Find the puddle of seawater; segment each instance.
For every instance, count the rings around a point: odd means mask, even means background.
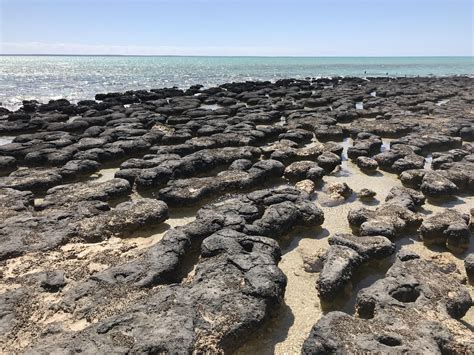
[[[432,159],[432,155],[430,152],[430,155],[429,153],[425,159],[424,169],[427,170],[432,170],[432,167],[431,166],[433,158]]]
[[[363,110],[364,108],[363,102],[357,102],[355,105],[356,110]]]
[[[336,232],[346,232],[350,234],[351,230],[347,221],[347,215],[350,210],[356,208],[369,207],[375,207],[380,201],[384,201],[392,187],[397,186],[403,186],[397,175],[381,171],[377,171],[372,174],[367,174],[363,172],[350,160],[343,160],[340,168],[329,175],[323,177],[324,185],[317,193],[316,201],[320,204],[325,214],[325,223],[322,225],[332,234]],[[324,192],[324,186],[338,182],[344,182],[353,190],[353,194],[340,203],[331,204],[326,203],[331,200],[327,193]],[[373,190],[376,194],[375,199],[367,202],[359,200],[356,195],[362,188],[367,188]]]
[[[217,104],[203,104],[198,108],[208,110],[216,110],[220,108],[221,108],[221,106]]]
[[[381,152],[387,151],[390,150],[390,145],[393,140],[392,138],[381,138],[382,140]]]
[[[82,118],[82,116],[76,115],[77,116],[73,116],[69,118],[66,122],[69,123],[73,122],[78,119]]]
[[[375,90],[371,92],[370,91],[370,95],[373,97],[377,97],[376,91]]]
[[[102,169],[98,171],[90,176],[90,179],[95,182],[104,182],[115,178],[115,173],[121,168],[117,167],[119,168],[110,168]]]
[[[3,145],[5,145],[11,143],[15,137],[13,136],[1,136],[0,139],[0,146]]]
[[[290,240],[288,245],[282,248],[282,258],[278,266],[283,271],[287,278],[287,285],[285,293],[284,302],[265,326],[256,333],[254,338],[250,339],[234,353],[243,355],[248,354],[298,354],[313,325],[320,319],[323,313],[320,304],[316,289],[317,274],[305,271],[302,257],[302,253],[311,253],[319,249],[326,249],[328,245],[325,230],[318,229],[298,229],[292,232],[285,238]]]
[[[348,148],[352,146],[353,145],[353,141],[352,138],[344,138],[341,145],[342,145],[343,149],[341,157],[343,161],[347,161],[348,159]]]
[[[451,100],[449,99],[444,99],[439,101],[435,104],[438,106],[441,106],[446,104]]]
[[[471,209],[474,205],[474,196],[464,195],[459,195],[457,196],[452,196],[448,198],[436,199],[426,199],[425,203],[420,210],[420,212],[426,215],[431,214],[443,212],[447,209],[454,209],[460,212],[469,214]]]

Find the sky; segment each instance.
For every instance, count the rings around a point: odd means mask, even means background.
[[[89,54],[124,55],[237,55],[274,56],[441,56],[446,55],[473,56],[473,0],[0,0],[0,54]]]

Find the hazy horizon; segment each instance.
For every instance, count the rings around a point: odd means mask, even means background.
[[[68,53],[54,54],[46,53],[42,54],[36,53],[29,54],[15,53],[0,53],[0,56],[24,56],[29,57],[40,56],[45,57],[49,56],[58,57],[69,57],[67,56],[76,57],[216,57],[245,58],[474,58],[474,55],[412,55],[414,56],[407,55],[375,56],[360,56],[342,55],[338,56],[322,55],[317,56],[307,55],[239,55],[184,55],[162,54],[107,54],[72,54]]]
[[[94,0],[0,0],[0,55],[74,55],[159,56],[239,56],[272,57],[376,57],[473,56],[473,6],[471,0],[293,0],[172,0]]]

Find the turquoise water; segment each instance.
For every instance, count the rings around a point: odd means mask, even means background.
[[[145,89],[174,86],[186,88],[194,84],[201,84],[211,86],[233,81],[258,80],[274,80],[292,77],[299,78],[325,76],[421,76],[474,75],[473,57],[320,57],[183,57],[89,56],[0,56],[0,102],[6,107],[15,108],[25,99],[36,99],[40,101],[64,97],[72,101],[93,98],[96,93],[137,89]]]

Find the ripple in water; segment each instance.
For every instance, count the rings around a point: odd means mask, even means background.
[[[0,56],[0,101],[6,108],[15,109],[21,106],[22,100],[35,99],[44,103],[52,99],[65,98],[73,102],[85,99],[93,99],[96,93],[177,86],[183,89],[195,84],[201,84],[207,87],[219,85],[227,82],[253,80],[269,80],[273,81],[283,78],[294,78],[344,76],[386,76],[387,71],[390,76],[467,75],[474,75],[471,59],[467,57],[454,57],[432,58],[428,57],[408,58],[358,58],[274,57],[181,57],[73,56]]]

